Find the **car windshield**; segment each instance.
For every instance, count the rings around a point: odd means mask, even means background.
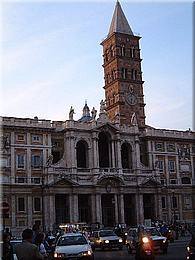
[[[155,228],[153,229],[145,229],[144,232],[149,235],[152,236],[161,236],[160,232],[156,229]]]
[[[114,236],[116,236],[116,234],[111,230],[106,230],[104,231],[100,231],[100,237]]]
[[[58,242],[57,245],[59,246],[63,246],[78,245],[82,245],[87,244],[87,241],[84,236],[67,236],[65,237],[61,237]]]

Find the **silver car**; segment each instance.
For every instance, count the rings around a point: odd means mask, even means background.
[[[54,254],[54,259],[60,259],[77,260],[81,259],[92,260],[94,259],[94,256],[90,243],[83,234],[77,233],[68,233],[63,235],[57,240],[56,246]]]

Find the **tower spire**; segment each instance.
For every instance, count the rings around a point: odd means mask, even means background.
[[[109,37],[112,33],[116,32],[123,33],[131,35],[133,35],[133,33],[125,16],[122,9],[120,4],[118,0],[117,0],[115,8],[112,19],[108,35]]]

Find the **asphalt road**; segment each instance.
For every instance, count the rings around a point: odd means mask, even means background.
[[[188,238],[183,238],[178,240],[173,243],[170,243],[169,246],[167,255],[156,255],[156,256],[155,260],[185,260],[186,252],[186,246],[188,242],[190,239],[190,237],[186,237]],[[122,259],[127,260],[133,260],[135,259],[134,255],[129,255],[125,246],[124,247],[122,251],[116,250],[109,251],[109,250],[102,251],[98,249],[95,252],[95,260],[118,260]]]

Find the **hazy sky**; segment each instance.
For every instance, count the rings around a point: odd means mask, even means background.
[[[102,47],[100,43],[107,35],[115,5],[115,1],[93,1],[83,2],[63,1],[33,2],[6,1],[2,6],[2,65],[1,113],[3,116],[30,117],[38,116],[40,118],[55,120],[67,120],[71,104],[74,108],[76,113],[74,118],[79,119],[82,115],[82,109],[86,99],[90,108],[94,106],[99,110],[99,102],[104,99],[102,57]],[[172,2],[156,3],[121,1],[119,1],[134,33],[142,36],[141,43],[142,68],[143,74],[146,109],[146,123],[154,127],[185,130],[192,127],[192,4],[188,2],[184,3],[180,2],[176,3]]]

